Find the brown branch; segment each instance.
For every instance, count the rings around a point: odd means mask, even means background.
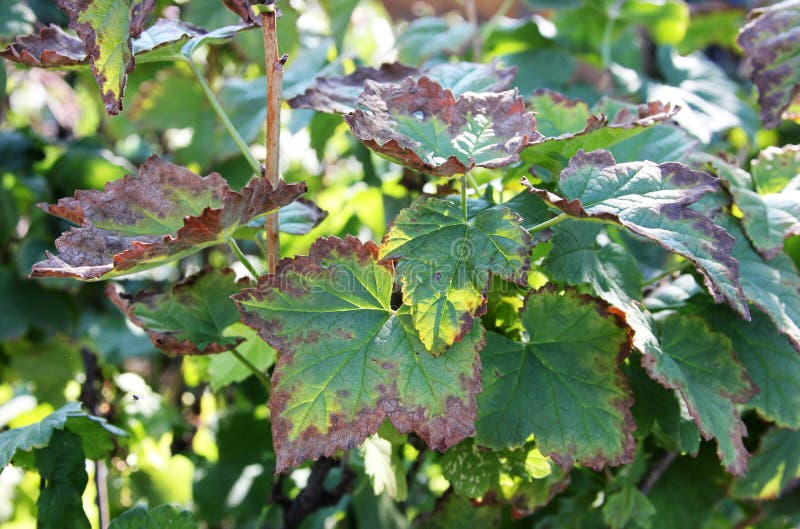
[[[281,105],[281,86],[283,74],[283,66],[287,58],[279,56],[278,47],[276,21],[279,13],[274,6],[267,6],[273,9],[265,9],[261,11],[266,67],[267,95],[266,104],[267,113],[266,134],[266,154],[265,171],[263,177],[268,179],[273,187],[277,186],[279,178],[280,115]],[[280,256],[279,239],[279,227],[278,212],[267,214],[265,222],[267,257],[267,269],[269,273],[274,273]]]
[[[678,454],[675,452],[670,452],[663,455],[655,464],[648,474],[640,484],[639,489],[644,495],[647,495],[661,478],[663,474],[676,459]]]

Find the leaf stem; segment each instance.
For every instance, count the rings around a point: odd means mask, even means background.
[[[280,57],[278,49],[276,20],[277,16],[276,10],[266,10],[261,13],[266,66],[267,95],[266,100],[267,119],[266,126],[266,160],[264,177],[268,179],[273,188],[277,186],[279,181],[280,114],[281,108],[281,89],[283,74],[283,65],[287,56]],[[274,273],[280,256],[279,225],[278,212],[267,214],[265,221],[265,233],[267,253],[267,268],[270,273]]]
[[[461,199],[461,209],[465,219],[467,219],[467,172],[461,175],[460,185]]]
[[[553,226],[565,220],[570,217],[566,213],[562,213],[558,215],[527,230],[529,233],[533,233],[544,230]]]
[[[476,198],[480,198],[480,190],[479,185],[475,179],[471,172],[468,171],[466,174],[470,185],[475,192],[476,196]]]
[[[254,279],[258,279],[259,275],[260,275],[252,263],[248,259],[239,247],[234,238],[228,239],[228,244],[231,250],[240,262],[244,265],[246,269],[250,272]]]
[[[253,364],[243,355],[235,348],[229,350],[241,363],[247,367],[260,382],[264,385],[265,389],[269,392],[270,386],[270,382],[266,375]]]
[[[622,0],[616,0],[609,8],[607,13],[608,19],[605,25],[601,43],[601,57],[603,68],[608,68],[611,62],[611,43],[614,24],[619,16],[620,8],[621,10]]]
[[[261,165],[250,150],[246,142],[241,136],[225,112],[202,73],[197,66],[192,60],[188,59],[186,61],[194,74],[206,97],[215,112],[227,131],[255,173],[260,175],[262,170]]]
[[[498,9],[492,16],[490,20],[485,24],[481,32],[482,37],[482,41],[486,41],[500,23],[500,19],[505,16],[517,0],[504,0],[503,4]]]

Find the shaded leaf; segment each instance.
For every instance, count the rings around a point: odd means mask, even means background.
[[[4,43],[19,35],[21,35],[31,32],[36,21],[36,15],[26,3],[22,3],[15,0],[0,0],[0,42]]]
[[[766,128],[776,128],[780,123],[782,115],[792,103],[797,103],[800,96],[800,74],[797,64],[800,53],[800,0],[786,0],[770,6],[754,9],[748,13],[748,22],[741,29],[737,39],[752,70],[751,77],[758,89],[758,101],[761,108],[761,118]]]
[[[602,508],[603,516],[607,523],[614,529],[638,527],[644,529],[651,528],[651,519],[656,513],[655,509],[646,496],[635,487],[628,485],[607,497]]]
[[[86,50],[107,111],[111,115],[118,114],[122,109],[122,99],[127,75],[134,67],[133,49],[131,39],[142,32],[145,18],[155,6],[155,0],[95,0],[87,2],[72,0],[58,0],[58,6],[70,16],[70,27],[76,31]]]
[[[661,344],[664,354],[659,356],[647,355],[642,359],[642,364],[650,376],[665,387],[677,390],[683,398],[690,414],[695,420],[705,440],[716,437],[720,459],[730,472],[737,475],[743,474],[747,468],[748,454],[742,441],[747,431],[736,409],[736,404],[746,402],[757,391],[750,382],[743,368],[734,355],[731,343],[725,336],[711,331],[704,320],[696,317],[672,316],[664,321],[661,334]]]
[[[461,495],[445,494],[438,499],[432,512],[423,514],[415,518],[411,526],[415,529],[449,529],[457,527],[483,527],[488,528],[499,527],[502,519],[502,511],[499,506],[493,505],[476,506]]]
[[[84,64],[87,58],[83,42],[79,39],[64,32],[60,27],[51,24],[40,28],[36,34],[18,36],[9,46],[0,52],[0,57],[31,66],[47,68],[64,68]]]
[[[61,408],[52,413],[39,422],[31,425],[10,430],[0,433],[0,468],[5,467],[12,459],[17,450],[29,451],[35,448],[44,448],[48,443],[54,430],[60,430],[64,428],[69,416],[81,414],[81,405],[76,402],[69,402]]]
[[[484,209],[471,218],[466,218],[458,205],[451,201],[430,198],[401,211],[385,236],[380,249],[380,258],[399,259],[396,265],[397,276],[402,283],[404,302],[409,305],[414,324],[420,338],[428,350],[438,356],[472,328],[475,317],[485,312],[484,292],[488,286],[489,272],[525,286],[529,267],[530,236],[519,224],[521,219],[506,207]]]
[[[748,376],[760,391],[749,400],[748,405],[757,409],[761,415],[783,427],[800,429],[800,357],[785,336],[780,335],[772,322],[763,314],[754,311],[751,323],[743,322],[734,315],[722,310],[703,312],[711,321],[714,328],[730,338],[737,356],[745,366]]]
[[[518,153],[529,143],[539,139],[533,114],[525,111],[524,103],[515,90],[502,92],[466,93],[455,99],[454,94],[426,76],[416,81],[409,77],[399,84],[381,84],[366,80],[355,111],[344,117],[358,139],[371,149],[393,161],[420,172],[442,176],[450,176],[463,173],[476,166],[494,168],[506,166],[518,160]]]
[[[531,101],[532,107],[536,114],[537,123],[542,122],[540,130],[545,136],[543,140],[538,142],[534,141],[519,154],[522,161],[529,165],[534,165],[536,175],[549,180],[554,179],[570,158],[582,149],[588,151],[600,148],[608,148],[670,118],[678,111],[676,107],[658,102],[652,102],[639,106],[635,113],[625,108],[620,109],[611,120],[603,113],[591,113],[586,102],[572,99],[552,91],[537,91]],[[550,174],[540,175],[539,167]]]
[[[561,294],[551,285],[529,294],[519,316],[529,335],[528,342],[518,343],[493,333],[487,334],[487,347],[482,351],[484,391],[478,397],[479,414],[476,439],[478,444],[494,448],[508,448],[522,445],[530,435],[534,435],[540,451],[565,468],[576,462],[595,469],[632,461],[634,448],[634,424],[630,409],[633,402],[626,382],[618,367],[630,351],[632,334],[621,312],[598,299],[569,290]]]
[[[776,428],[768,432],[762,437],[760,447],[753,457],[749,472],[734,481],[731,492],[734,497],[758,500],[773,499],[777,497],[792,483],[800,478],[800,431]]]
[[[243,337],[244,341],[237,346],[237,352],[244,357],[254,366],[262,372],[264,372],[275,363],[276,357],[275,350],[258,337],[255,331],[241,323],[236,323],[225,330],[225,336]],[[225,352],[212,356],[208,365],[208,373],[210,388],[215,392],[229,384],[242,381],[253,375],[252,371],[230,352]]]
[[[137,505],[113,519],[107,529],[161,529],[165,528],[174,529],[197,529],[199,525],[190,511],[180,509],[173,505],[162,505],[149,510],[144,505]]]
[[[405,30],[397,36],[396,44],[399,60],[407,64],[417,65],[432,57],[447,54],[459,55],[474,35],[475,27],[470,23],[463,21],[450,25],[447,20],[437,17],[422,17],[416,19],[406,26]]]
[[[480,391],[480,361],[477,352],[483,343],[483,329],[478,324],[442,357],[432,357],[420,342],[406,307],[393,311],[390,302],[394,277],[390,265],[378,263],[378,247],[370,242],[364,244],[352,237],[342,240],[334,238],[320,239],[311,247],[309,256],[283,260],[276,274],[261,277],[257,288],[246,289],[234,297],[245,323],[258,330],[260,336],[280,353],[272,378],[270,405],[278,472],[283,471],[309,458],[315,458],[359,445],[388,418],[401,433],[416,432],[431,448],[443,450],[474,434],[476,411],[475,395]]]
[[[761,194],[777,193],[786,188],[796,189],[800,186],[795,179],[800,173],[800,145],[784,145],[780,147],[771,146],[760,151],[755,159],[751,163],[751,171],[755,189]]]
[[[129,176],[106,185],[105,190],[76,191],[74,198],[61,198],[57,204],[41,206],[49,213],[66,219],[81,226],[63,234],[55,241],[59,256],[48,253],[48,259],[34,264],[31,277],[70,277],[87,281],[111,278],[144,270],[187,256],[209,246],[224,242],[241,226],[260,214],[269,212],[291,202],[305,191],[305,184],[280,182],[274,190],[266,179],[255,178],[239,192],[233,192],[216,172],[203,178],[181,167],[152,156],[140,169],[138,176]]]
[[[442,473],[457,493],[473,498],[481,498],[491,490],[499,490],[503,474],[527,482],[545,478],[553,472],[547,458],[542,455],[532,442],[516,449],[498,451],[480,448],[471,440],[466,440],[447,451],[441,459]]]
[[[580,151],[570,161],[568,166],[561,174],[559,185],[563,198],[545,190],[528,185],[531,191],[572,217],[596,219],[619,224],[636,234],[655,242],[665,249],[689,259],[704,277],[704,282],[716,302],[726,301],[744,317],[749,317],[749,310],[739,280],[738,262],[730,255],[736,240],[713,221],[688,207],[707,192],[716,190],[719,181],[708,173],[695,171],[680,163],[665,163],[657,165],[651,162],[616,163],[612,155],[606,151],[599,150],[588,153]]]
[[[105,291],[107,296],[131,321],[145,330],[156,347],[171,355],[200,354],[213,354],[232,349],[245,340],[239,336],[233,337],[224,335],[225,329],[240,320],[235,306],[228,298],[250,283],[246,278],[237,282],[232,269],[214,270],[206,268],[175,285],[170,291],[163,293],[141,291],[131,295],[118,292],[114,284],[107,285]]]
[[[322,112],[346,114],[356,110],[359,96],[364,88],[365,81],[369,80],[378,83],[402,83],[408,76],[417,80],[424,76],[437,82],[445,89],[450,90],[455,97],[467,92],[496,92],[508,89],[515,74],[516,68],[501,68],[494,62],[490,64],[466,63],[445,63],[419,68],[415,68],[395,62],[382,64],[379,69],[368,67],[359,67],[350,75],[338,77],[317,77],[312,85],[302,94],[291,98],[288,102],[292,108],[309,108]]]
[[[52,432],[52,437],[46,447],[37,449],[35,456],[35,462],[45,486],[37,498],[37,529],[89,529],[91,525],[83,509],[82,496],[88,482],[85,459],[79,436],[67,431],[58,430]]]

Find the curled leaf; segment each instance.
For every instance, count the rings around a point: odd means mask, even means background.
[[[516,67],[502,68],[495,63],[489,64],[466,63],[464,62],[439,64],[422,68],[416,68],[396,62],[382,64],[379,69],[368,67],[359,67],[352,73],[346,76],[326,77],[318,77],[304,93],[289,100],[289,105],[293,108],[309,108],[322,112],[346,114],[356,109],[359,95],[368,80],[378,83],[402,83],[408,76],[416,79],[425,76],[439,83],[443,88],[451,90],[455,96],[468,92],[494,92],[508,89],[516,72]]]
[[[19,36],[5,49],[0,52],[0,57],[31,66],[45,68],[62,68],[80,65],[85,63],[87,58],[83,43],[80,39],[66,33],[58,26],[52,24],[39,29],[38,33],[29,35]]]
[[[388,418],[401,433],[415,432],[433,449],[444,450],[475,433],[476,396],[480,389],[480,359],[477,352],[483,345],[483,328],[477,324],[441,358],[430,355],[418,337],[407,308],[391,309],[391,299],[394,280],[391,264],[378,261],[378,246],[371,242],[362,243],[352,236],[343,240],[333,237],[314,242],[308,256],[282,260],[276,273],[260,277],[258,287],[246,289],[234,297],[245,323],[258,331],[260,337],[276,349],[280,355],[272,376],[270,402],[273,436],[279,472],[301,464],[305,459],[331,455],[337,450],[357,447]]]
[[[297,199],[307,189],[304,183],[287,184],[281,180],[275,189],[263,178],[255,178],[239,192],[232,191],[222,177],[216,173],[201,177],[184,168],[152,156],[140,169],[138,176],[129,176],[107,184],[105,190],[78,190],[73,197],[60,199],[56,205],[40,205],[49,213],[63,218],[81,226],[63,234],[55,241],[59,256],[48,253],[48,259],[34,264],[31,277],[70,277],[88,281],[112,278],[148,269],[189,255],[209,246],[225,242],[237,228],[259,215],[276,209]]]
[[[800,56],[800,0],[788,0],[763,8],[753,9],[748,16],[748,22],[741,30],[737,39],[752,69],[751,77],[758,89],[758,100],[761,111],[761,118],[766,128],[774,128],[779,125],[783,114],[791,104],[800,102],[800,68],[797,63]]]
[[[175,285],[169,292],[159,293],[140,291],[133,295],[118,292],[113,283],[106,286],[106,295],[131,321],[145,330],[156,347],[169,354],[177,355],[194,354],[212,354],[230,350],[242,342],[244,338],[223,335],[226,328],[240,320],[235,306],[228,298],[247,285],[248,280],[244,279],[237,282],[232,269],[214,270],[207,268]]]
[[[456,99],[454,94],[426,76],[416,81],[409,77],[399,84],[383,84],[367,81],[358,101],[358,108],[344,117],[354,134],[368,147],[391,160],[417,171],[438,176],[451,176],[464,173],[476,166],[491,168],[507,166],[519,159],[518,153],[531,142],[538,141],[541,136],[535,129],[535,120],[532,113],[525,111],[524,103],[515,90],[502,92],[464,93]]]

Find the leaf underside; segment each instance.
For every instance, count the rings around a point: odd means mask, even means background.
[[[487,347],[482,351],[484,391],[478,396],[477,444],[499,449],[522,446],[530,435],[534,435],[540,451],[565,468],[577,462],[598,470],[607,465],[617,465],[632,461],[635,445],[632,433],[635,426],[630,410],[633,400],[626,381],[618,367],[631,349],[632,333],[622,312],[602,301],[569,289],[562,294],[551,285],[529,294],[519,316],[530,337],[526,343],[515,342],[494,333],[487,334]]]
[[[483,210],[470,219],[465,218],[457,204],[448,200],[428,199],[400,212],[383,240],[380,252],[380,258],[398,259],[395,272],[402,282],[404,302],[409,305],[415,328],[428,350],[437,355],[459,340],[472,328],[475,318],[485,312],[484,292],[487,288],[490,272],[518,284],[525,285],[529,268],[530,236],[520,225],[519,217],[505,207],[495,207]]]
[[[225,242],[239,226],[244,225],[256,216],[276,209],[297,199],[306,189],[305,184],[280,182],[274,190],[266,179],[255,178],[239,192],[232,191],[222,177],[216,173],[201,177],[184,168],[152,156],[140,169],[138,176],[129,176],[106,185],[105,190],[77,190],[74,197],[60,199],[56,205],[41,205],[45,211],[80,225],[56,239],[57,256],[48,253],[48,259],[34,264],[31,277],[68,277],[89,281],[112,278],[148,269],[189,255],[209,246]]]
[[[539,140],[540,135],[535,129],[535,120],[532,113],[525,111],[524,103],[515,90],[502,92],[464,93],[456,99],[454,94],[426,76],[417,81],[408,77],[400,84],[383,84],[367,81],[359,97],[356,110],[346,115],[345,120],[357,138],[369,148],[397,163],[419,172],[440,176],[462,174],[476,166],[494,168],[510,165],[519,159],[518,154],[528,143]]]
[[[378,247],[373,242],[362,243],[352,236],[343,240],[333,237],[314,242],[308,256],[282,260],[276,274],[261,277],[256,288],[246,289],[234,297],[244,321],[280,354],[272,376],[270,404],[278,473],[306,461],[333,454],[336,450],[354,448],[375,432],[387,417],[401,433],[416,432],[431,448],[443,450],[474,434],[476,411],[475,395],[480,391],[480,359],[477,352],[483,344],[483,328],[478,324],[442,357],[431,356],[420,341],[406,306],[394,312],[390,304],[394,279],[390,265],[378,261]]]

